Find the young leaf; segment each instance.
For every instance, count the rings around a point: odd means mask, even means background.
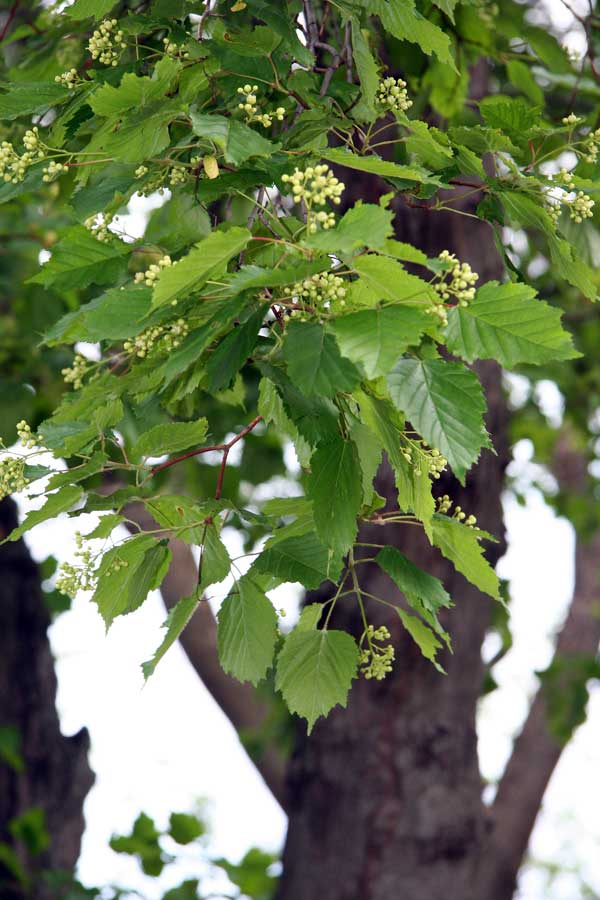
[[[360,374],[352,362],[342,356],[332,335],[327,334],[319,323],[309,323],[293,322],[287,327],[283,351],[288,367],[288,373],[291,380],[308,396],[317,394],[332,397],[338,392],[349,392],[360,382]]]
[[[431,323],[430,317],[420,310],[411,307],[390,306],[352,313],[335,319],[331,325],[342,353],[354,362],[361,363],[368,378],[373,379],[388,373],[396,361],[410,345],[418,344],[423,333]]]
[[[14,529],[5,540],[13,542],[19,539],[24,534],[40,523],[56,517],[61,513],[70,510],[81,497],[84,489],[77,485],[68,485],[49,495],[41,508],[28,513],[21,525]]]
[[[348,693],[358,665],[358,649],[355,641],[349,634],[339,631],[329,631],[295,628],[287,637],[283,647],[277,658],[276,689],[280,691],[290,710],[307,719],[309,735],[318,716],[326,716],[335,705],[346,706]]]
[[[496,599],[500,599],[499,582],[496,574],[483,555],[483,550],[479,543],[480,539],[476,530],[463,525],[455,520],[445,516],[437,515],[433,518],[431,544],[439,548],[444,556],[452,562],[457,570],[469,581],[481,590]]]
[[[240,681],[248,681],[255,685],[264,677],[272,662],[277,634],[277,616],[272,604],[254,580],[252,574],[245,574],[237,583],[223,603],[217,615],[218,621],[218,650],[222,668]]]
[[[451,600],[440,580],[418,568],[394,546],[387,546],[377,554],[376,561],[380,566],[393,580],[410,603],[416,600],[435,614],[442,608],[451,606]]]
[[[575,358],[579,355],[572,345],[571,336],[561,328],[561,311],[537,299],[535,290],[526,285],[513,283],[501,284],[492,281],[481,287],[467,307],[456,306],[451,310],[448,318],[447,345],[449,350],[469,362],[477,359],[494,358],[503,366],[511,368],[520,363],[539,364]]]
[[[163,626],[167,631],[160,645],[155,652],[151,660],[142,663],[142,670],[146,681],[153,674],[158,664],[168,650],[176,641],[192,617],[200,602],[195,594],[180,600],[169,612]]]
[[[152,456],[157,457],[167,453],[175,453],[189,448],[195,445],[201,445],[206,439],[208,423],[204,417],[194,422],[181,422],[155,426],[140,436],[133,448],[132,452],[135,457]]]
[[[38,274],[28,280],[32,283],[41,284],[59,291],[85,287],[91,284],[105,284],[115,281],[124,264],[122,257],[130,253],[130,246],[120,241],[102,242],[97,240],[87,229],[81,226],[74,226],[63,233],[62,239],[53,249],[51,258],[42,267]]]
[[[158,543],[152,535],[140,534],[105,552],[99,567],[97,586],[93,598],[106,625],[107,630],[117,616],[133,611],[145,600],[148,592],[159,586],[166,572],[170,556],[168,548]]]
[[[316,589],[325,580],[335,581],[339,576],[341,569],[341,558],[333,560],[330,553],[313,531],[279,541],[271,546],[267,546],[257,558],[254,565],[257,571],[267,574],[273,574],[282,581],[299,582],[308,590]]]
[[[349,440],[345,440],[338,436],[327,440],[319,444],[311,459],[312,472],[308,484],[308,493],[313,502],[314,519],[317,532],[322,541],[337,555],[343,555],[351,547],[357,532],[357,516],[362,503],[362,476],[356,444]]]
[[[437,360],[401,359],[387,378],[391,398],[397,409],[403,412],[432,448],[438,448],[448,461],[457,477],[464,482],[465,473],[478,458],[481,448],[489,446],[489,439],[482,419],[486,408],[484,396],[476,375],[461,364]]]
[[[420,619],[406,612],[398,607],[394,607],[403,625],[418,646],[422,654],[426,659],[430,660],[438,671],[443,674],[444,670],[436,660],[437,651],[442,647],[442,645],[430,628],[423,624]]]

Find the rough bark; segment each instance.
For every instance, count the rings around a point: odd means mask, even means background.
[[[0,840],[14,848],[27,872],[34,877],[41,869],[72,870],[78,858],[84,825],[83,802],[94,781],[87,759],[89,740],[85,728],[70,738],[61,734],[55,703],[57,685],[52,655],[47,636],[49,616],[43,601],[39,571],[22,540],[0,546],[0,726],[13,726],[19,730],[21,741],[20,751],[24,764],[20,773],[0,759]],[[10,821],[36,806],[43,810],[50,843],[42,853],[30,858],[22,844],[15,843],[9,829]],[[17,525],[16,508],[10,498],[0,502],[0,540]],[[16,900],[26,895],[0,864],[0,894],[4,900]],[[37,898],[43,896],[42,888],[36,888],[25,896]]]
[[[483,676],[481,645],[489,620],[492,601],[473,588],[429,545],[419,528],[387,528],[385,536],[422,568],[442,577],[456,604],[445,622],[452,635],[454,651],[442,660],[448,675],[439,675],[395,622],[387,622],[397,647],[395,672],[381,683],[355,681],[347,710],[338,709],[316,726],[310,740],[301,731],[289,775],[289,829],[284,854],[284,871],[277,900],[297,900],[325,896],[330,900],[387,900],[391,897],[406,898],[486,900],[474,884],[477,862],[486,839],[486,813],[482,804],[475,724],[476,707]],[[478,366],[489,403],[488,425],[498,455],[487,451],[462,490],[456,483],[440,485],[440,493],[447,492],[486,529],[502,539],[487,551],[492,563],[503,553],[501,503],[504,469],[508,461],[507,414],[497,365],[486,363]],[[434,254],[447,247],[480,273],[482,282],[500,275],[501,268],[486,224],[464,217],[412,211],[398,215],[397,236]],[[400,599],[387,577],[373,569],[362,573],[363,585],[368,592],[391,599]],[[361,633],[356,611],[347,603],[342,613],[345,627]],[[381,471],[379,489],[389,500],[394,493],[390,472]],[[363,540],[382,540],[382,531],[371,526]],[[381,615],[379,607],[371,611],[376,622]]]

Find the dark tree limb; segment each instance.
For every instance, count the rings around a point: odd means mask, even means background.
[[[84,825],[83,802],[95,779],[87,761],[89,738],[85,729],[68,738],[61,733],[55,703],[57,685],[53,659],[47,635],[50,619],[42,597],[40,574],[23,540],[0,546],[0,726],[16,728],[20,738],[20,752],[23,762],[22,772],[0,759],[0,842],[6,842],[15,850],[26,873],[34,880],[41,869],[73,871],[78,858]],[[42,808],[50,841],[48,847],[39,855],[29,856],[24,846],[13,840],[9,822],[34,807]],[[34,894],[25,894],[7,870],[0,865],[0,896],[5,900],[34,896],[42,898],[41,888]],[[9,498],[0,502],[0,541],[18,524],[15,504]]]

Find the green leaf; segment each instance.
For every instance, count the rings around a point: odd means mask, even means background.
[[[500,130],[507,134],[517,143],[526,142],[530,133],[535,127],[540,125],[540,114],[538,109],[532,107],[521,98],[512,98],[507,96],[497,95],[484,98],[480,103],[480,110],[486,125],[491,128]]]
[[[167,453],[175,453],[203,443],[207,436],[208,422],[204,417],[194,422],[181,422],[155,426],[140,436],[133,448],[132,452],[134,456],[152,456],[157,457]]]
[[[538,299],[535,290],[524,284],[488,282],[480,289],[467,307],[455,306],[448,315],[447,344],[449,350],[469,362],[479,359],[494,358],[503,366],[511,369],[519,363],[540,364],[560,360],[576,358],[580,355],[573,347],[570,335],[561,328],[561,311]]]
[[[4,540],[13,542],[19,539],[24,534],[40,523],[55,518],[60,514],[69,511],[81,497],[83,493],[83,488],[77,485],[69,485],[62,488],[55,493],[48,495],[45,503],[40,509],[29,512],[21,524],[10,533]]]
[[[51,257],[41,268],[38,274],[29,279],[29,282],[53,287],[57,291],[69,290],[73,288],[83,288],[91,284],[104,284],[116,280],[123,267],[123,257],[131,252],[130,246],[118,240],[103,242],[99,241],[83,226],[73,226],[65,231],[59,243],[53,248]]]
[[[447,634],[440,624],[437,617],[440,610],[452,606],[451,599],[439,579],[420,569],[416,566],[396,548],[392,546],[387,546],[378,553],[376,560],[379,565],[392,579],[403,594],[410,605],[424,620],[427,625],[441,635],[450,647],[450,642]]]
[[[380,249],[393,232],[392,220],[394,215],[393,211],[379,205],[363,203],[359,201],[345,213],[334,228],[318,232],[310,237],[306,242],[309,246],[314,247],[325,253],[334,253],[340,256],[348,254],[360,247],[368,247],[372,249]]]
[[[64,12],[68,17],[79,20],[87,18],[93,18],[98,21],[108,14],[116,4],[116,0],[76,0],[71,6],[66,8]]]
[[[191,112],[192,127],[194,134],[212,141],[224,152],[225,161],[231,165],[238,166],[253,157],[270,157],[280,145],[274,144],[248,126],[235,120],[212,114],[203,114]]]
[[[445,62],[454,67],[454,62],[451,51],[450,38],[444,31],[419,13],[415,6],[414,0],[369,0],[369,8],[379,16],[385,30],[398,39],[417,44],[423,52],[428,55],[435,54],[441,62]]]
[[[332,163],[352,169],[380,176],[384,178],[400,179],[421,184],[441,185],[439,180],[424,169],[417,166],[408,166],[386,161],[375,155],[360,156],[342,148],[329,148],[321,153],[322,157]]]
[[[337,345],[333,336],[325,332],[323,326],[316,322],[306,323],[292,321],[287,329],[283,347],[283,354],[288,364],[288,373],[290,378],[299,389],[308,396],[321,395],[332,397],[338,392],[350,392],[360,382],[360,375],[353,363],[341,356]]]
[[[507,75],[511,83],[534,103],[538,106],[543,106],[544,102],[544,93],[536,81],[529,66],[524,62],[517,60],[509,60],[506,64]]]
[[[107,83],[94,93],[90,99],[89,104],[95,113],[104,117],[116,117],[135,109],[139,109],[160,99],[169,88],[171,83],[179,72],[181,67],[179,63],[169,57],[165,57],[155,66],[152,79],[145,76],[139,77],[133,73],[126,73],[117,87]]]
[[[158,664],[168,650],[176,641],[192,617],[200,602],[195,594],[181,599],[177,603],[169,612],[163,626],[167,630],[164,639],[150,660],[142,664],[142,671],[146,680],[153,674]]]
[[[184,257],[172,266],[163,269],[154,289],[153,298],[153,308],[187,295],[191,290],[199,288],[211,274],[224,271],[228,261],[246,247],[251,238],[250,232],[246,228],[234,227],[226,231],[215,231],[199,243]]]
[[[422,311],[409,307],[390,306],[357,312],[335,319],[331,325],[342,353],[351,360],[362,365],[368,378],[372,379],[387,373],[402,354],[409,346],[418,344],[423,333],[430,324],[430,318]]]
[[[177,253],[189,244],[197,242],[209,235],[211,231],[211,225],[209,216],[205,208],[194,197],[191,193],[180,193],[174,192],[170,200],[161,207],[153,211],[148,222],[144,235],[144,240],[153,243],[157,243],[169,253]]]
[[[180,102],[162,99],[148,104],[134,113],[120,119],[108,118],[104,124],[100,126],[92,139],[87,146],[87,153],[104,153],[124,163],[136,164],[160,154],[169,145],[170,139],[168,124],[182,112]]]
[[[394,607],[403,625],[418,646],[423,656],[432,662],[439,672],[444,673],[443,669],[436,660],[437,651],[442,647],[442,645],[430,628],[423,624],[417,617],[410,614],[398,607]]]
[[[308,493],[313,502],[314,519],[317,532],[322,541],[337,555],[344,555],[353,544],[357,531],[357,516],[362,504],[362,476],[357,448],[353,442],[336,436],[319,444],[311,459],[312,470],[308,483]]]
[[[245,312],[249,314],[245,322],[230,331],[211,354],[206,367],[209,390],[216,392],[229,388],[237,373],[244,364],[251,353],[257,342],[262,324],[269,305],[268,303],[254,308],[250,308]]]
[[[485,400],[479,381],[474,373],[461,364],[437,360],[401,359],[387,378],[391,398],[397,409],[403,412],[432,448],[437,448],[447,460],[457,477],[463,482],[466,472],[478,459],[481,448],[489,446],[489,438],[484,426],[483,417],[486,407]]]
[[[277,616],[272,604],[264,593],[253,580],[251,574],[245,574],[237,583],[223,603],[217,615],[218,621],[218,652],[222,667],[229,674],[241,681],[248,681],[255,685],[263,678],[272,663],[277,633]]]
[[[169,834],[171,838],[181,845],[188,845],[206,833],[206,826],[197,816],[186,813],[171,813],[169,821]]]
[[[10,85],[0,84],[1,88],[9,88],[6,92],[0,94],[0,119],[11,120],[19,117],[45,113],[53,106],[71,98],[72,94],[65,86],[52,83],[40,82],[18,82]]]
[[[282,581],[299,582],[308,590],[316,589],[323,582],[327,580],[336,581],[341,571],[341,557],[333,560],[330,553],[313,531],[282,540],[271,546],[267,546],[257,558],[253,566],[257,571],[267,574],[273,574]]]
[[[225,546],[221,540],[215,522],[207,522],[204,532],[204,539],[202,547],[199,568],[200,575],[199,580],[200,589],[204,590],[211,585],[222,581],[228,576],[231,566],[231,560]]]
[[[443,555],[452,562],[457,570],[469,581],[481,590],[496,599],[500,599],[499,581],[496,574],[483,555],[483,550],[479,543],[480,538],[477,530],[466,526],[449,517],[437,515],[433,518],[431,543],[440,549]]]
[[[50,346],[62,343],[72,343],[80,341],[118,340],[134,336],[141,331],[140,323],[150,310],[151,302],[151,290],[145,286],[135,285],[127,285],[126,287],[110,289],[100,296],[82,306],[76,311],[67,313],[45,333],[44,342]]]
[[[352,46],[354,62],[361,86],[362,102],[370,115],[369,121],[376,118],[376,110],[375,102],[379,81],[379,68],[376,61],[371,52],[366,38],[357,21],[353,19],[351,24],[352,30]]]
[[[371,306],[382,300],[420,308],[424,311],[439,297],[427,282],[416,276],[408,273],[401,264],[394,259],[369,253],[354,260],[353,265],[360,277],[359,281],[353,285],[353,299],[362,304]]]
[[[276,689],[280,691],[289,709],[307,720],[309,735],[318,716],[326,716],[335,705],[346,706],[348,693],[358,665],[358,649],[355,641],[349,634],[339,631],[324,631],[296,628],[287,637],[277,660]]]
[[[151,535],[139,534],[106,552],[99,566],[97,587],[93,599],[108,629],[116,617],[134,611],[143,603],[149,592],[159,586],[163,579],[169,564],[170,552],[167,547],[160,543]]]

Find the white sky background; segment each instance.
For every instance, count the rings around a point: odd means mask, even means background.
[[[107,636],[95,607],[82,597],[49,630],[59,679],[58,706],[65,734],[87,726],[91,737],[91,764],[98,778],[85,806],[87,826],[80,864],[80,877],[85,883],[98,885],[114,882],[138,888],[146,900],[153,900],[182,878],[198,876],[198,861],[188,853],[181,865],[169,868],[159,882],[143,877],[134,861],[107,848],[111,833],[128,831],[142,809],[164,826],[171,811],[188,811],[205,798],[212,826],[211,851],[237,860],[252,844],[278,851],[285,836],[285,819],[239,745],[236,734],[192,670],[178,645],[172,649],[144,688],[139,664],[150,657],[160,641],[165,612],[157,593],[135,614],[117,619]],[[505,508],[510,550],[500,564],[500,574],[511,581],[513,648],[493,672],[501,687],[482,702],[480,714],[480,758],[485,779],[498,778],[537,684],[534,672],[549,664],[553,637],[564,616],[572,591],[574,538],[570,525],[552,514],[537,491],[529,489],[525,508],[508,498]],[[548,791],[532,843],[533,857],[577,868],[600,894],[600,821],[597,813],[598,799],[600,690],[592,693],[589,718],[564,753]],[[75,524],[62,517],[60,525],[40,525],[27,539],[37,560],[52,554],[60,559],[73,558]],[[522,876],[519,900],[578,900],[577,887],[568,871],[548,888],[538,870],[530,869]],[[293,621],[297,591],[279,589],[275,605],[288,608],[287,622]],[[556,25],[568,25],[572,19],[559,0],[548,0]],[[125,230],[137,230],[145,201],[140,201]],[[527,473],[527,442],[519,446],[518,470]],[[579,34],[569,35],[569,45],[583,50]],[[230,551],[240,552],[230,530]]]

